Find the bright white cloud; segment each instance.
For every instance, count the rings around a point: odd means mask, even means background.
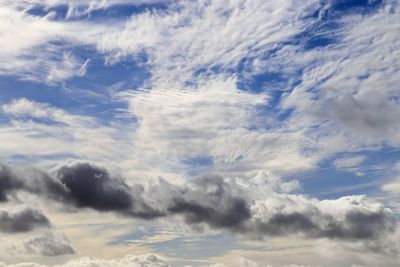
[[[121,132],[117,124],[104,125],[92,117],[71,114],[64,110],[50,105],[22,98],[14,100],[8,104],[5,104],[1,107],[3,114],[9,116],[10,120],[10,124],[0,126],[0,135],[3,140],[8,140],[8,142],[3,144],[3,149],[1,155],[4,159],[13,155],[24,155],[27,159],[31,158],[34,160],[35,156],[61,155],[63,160],[76,158],[81,159],[89,158],[93,160],[108,162],[107,158],[116,158],[127,150],[121,150],[121,146],[129,149],[129,138],[118,141],[124,133]]]

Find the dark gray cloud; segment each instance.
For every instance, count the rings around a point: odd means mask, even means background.
[[[207,176],[194,180],[192,188],[186,188],[178,195],[174,197],[168,209],[169,212],[173,214],[184,214],[187,222],[190,223],[206,223],[213,227],[232,228],[230,229],[239,228],[246,221],[250,219],[251,215],[249,205],[246,200],[238,196],[235,196],[230,187],[220,176]]]
[[[12,170],[8,166],[2,165],[0,163],[0,202],[5,202],[7,199],[7,195],[11,192],[15,190],[21,189],[23,186],[23,182],[19,181],[18,177],[13,174]]]
[[[78,207],[87,207],[102,211],[124,211],[132,209],[133,205],[133,198],[131,194],[130,189],[121,179],[111,178],[108,172],[104,169],[89,165],[90,164],[78,164],[71,166],[67,166],[60,168],[57,172],[57,176],[59,179],[65,186],[68,193],[68,198],[75,203],[72,203]]]
[[[115,177],[111,177],[105,169],[84,163],[78,163],[73,165],[61,167],[54,176],[48,174],[39,170],[35,169],[16,170],[4,165],[0,165],[0,201],[7,201],[8,197],[16,192],[21,191],[28,192],[72,206],[79,208],[90,208],[99,211],[105,212],[109,211],[116,212],[123,215],[146,219],[158,217],[163,215],[158,210],[153,209],[140,198],[140,194],[143,189],[140,185],[134,187],[130,187],[121,179]]]
[[[62,236],[56,236],[50,232],[45,234],[31,238],[24,242],[24,246],[28,253],[41,255],[42,256],[47,256],[52,257],[64,255],[70,255],[75,254],[75,250],[66,238]]]
[[[0,232],[9,233],[16,233],[32,231],[36,228],[50,228],[50,223],[47,217],[41,212],[37,210],[27,207],[22,209],[6,210],[0,210]]]
[[[66,166],[62,167],[58,170],[56,175],[65,187],[66,193],[64,199],[76,207],[83,207],[105,212],[110,211],[116,212],[123,215],[146,219],[149,219],[162,216],[164,214],[151,207],[140,197],[143,189],[140,185],[132,186],[128,186],[122,179],[115,177],[111,177],[107,170],[85,163],[79,163],[71,166]]]
[[[28,170],[26,169],[22,170],[12,168],[8,166],[0,164],[0,202],[6,202],[9,196],[18,191],[24,191],[43,196],[56,200],[62,200],[68,197],[68,193],[62,183],[48,174],[42,171],[33,168]]]
[[[378,239],[387,234],[394,233],[396,229],[396,221],[392,212],[376,202],[372,202],[364,197],[355,196],[351,196],[334,200],[330,200],[330,205],[336,206],[333,212],[326,203],[307,201],[303,198],[300,202],[294,204],[293,199],[286,200],[282,198],[280,204],[291,212],[284,212],[281,208],[266,212],[266,216],[258,216],[259,218],[255,220],[252,228],[247,230],[262,235],[285,235],[298,234],[302,236],[313,238],[324,238],[348,240],[369,240]],[[297,205],[297,209],[292,207]],[[262,213],[262,210],[257,213]]]
[[[210,207],[191,201],[181,200],[183,199],[175,200],[174,202],[168,210],[171,214],[178,213],[185,214],[187,223],[200,223],[204,222],[214,227],[223,227],[232,228],[238,226],[243,222],[247,220],[251,217],[250,211],[247,203],[245,200],[238,198],[234,198],[228,206],[221,210],[219,210],[219,206]]]
[[[396,227],[396,223],[395,219],[392,214],[387,211],[382,209],[377,211],[364,210],[352,211],[347,212],[343,220],[336,220],[332,218],[331,221],[326,228],[321,231],[320,235],[324,237],[336,238],[351,239],[374,239],[379,237],[382,232],[387,233],[394,233]]]
[[[258,207],[252,198],[240,191],[234,182],[218,176],[208,176],[196,178],[183,186],[174,186],[163,180],[151,185],[147,192],[141,184],[129,185],[122,179],[110,175],[107,170],[85,163],[76,164],[62,167],[52,175],[36,170],[21,172],[15,172],[11,168],[3,166],[0,173],[0,194],[2,201],[7,200],[8,195],[20,190],[40,195],[76,208],[88,208],[102,212],[113,212],[122,215],[146,220],[175,215],[182,215],[188,224],[204,224],[214,228],[223,228],[260,237],[269,236],[298,234],[306,237],[317,238],[326,238],[350,240],[357,239],[376,239],[385,234],[394,232],[396,224],[392,213],[381,205],[362,197],[352,197],[344,198],[333,201],[322,201],[312,200],[306,197],[285,194],[266,196],[267,202]],[[49,223],[36,215],[36,222]],[[23,225],[17,227],[24,229]],[[21,173],[26,174],[22,178]],[[24,228],[29,230],[28,226]]]
[[[320,231],[318,224],[314,223],[308,215],[297,212],[292,212],[294,213],[286,214],[278,213],[273,215],[269,220],[265,221],[257,221],[255,225],[257,230],[256,231],[263,235],[285,235],[297,233],[306,233],[310,235],[315,235],[315,233]]]

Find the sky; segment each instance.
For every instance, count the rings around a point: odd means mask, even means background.
[[[400,262],[400,3],[396,0],[100,0],[0,0],[0,267],[342,267],[398,267]]]

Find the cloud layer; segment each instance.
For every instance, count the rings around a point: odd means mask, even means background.
[[[45,197],[76,208],[89,208],[102,212],[113,212],[126,216],[145,220],[182,214],[188,224],[205,224],[213,228],[223,228],[254,236],[269,236],[298,234],[305,237],[343,239],[347,240],[368,239],[373,240],[394,232],[396,225],[393,213],[382,205],[364,196],[353,196],[321,201],[300,195],[271,193],[261,199],[246,197],[245,189],[238,184],[218,176],[199,177],[186,186],[174,186],[162,180],[150,187],[151,193],[169,196],[159,201],[151,197],[141,184],[128,185],[120,178],[113,177],[104,169],[85,163],[78,163],[68,166],[64,166],[57,170],[54,176],[34,170],[33,176],[26,171],[24,177],[13,174],[9,167],[4,167],[0,180],[3,184],[18,185],[3,188],[3,195],[24,191],[36,194],[40,197]],[[37,224],[47,225],[48,221],[42,214],[29,211],[1,216],[4,231],[29,231]],[[32,176],[36,185],[40,185],[41,191],[32,186]]]

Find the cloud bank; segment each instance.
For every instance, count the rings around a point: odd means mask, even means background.
[[[318,201],[302,195],[273,193],[261,199],[245,197],[245,189],[235,182],[219,176],[206,176],[197,178],[190,184],[183,186],[174,186],[164,181],[158,181],[163,186],[151,185],[151,194],[162,192],[169,197],[159,200],[153,199],[142,184],[127,185],[123,179],[111,176],[107,170],[85,163],[78,163],[61,167],[52,175],[35,170],[31,176],[25,169],[25,177],[20,177],[8,167],[3,166],[0,182],[8,186],[3,188],[4,200],[21,190],[59,202],[77,209],[88,208],[102,212],[112,212],[125,216],[147,220],[182,214],[188,224],[205,224],[212,228],[226,229],[253,236],[280,236],[297,234],[309,238],[328,238],[349,240],[378,239],[394,232],[397,226],[392,211],[380,204],[364,196],[352,196],[331,200]],[[10,215],[4,213],[2,217],[2,228],[9,231],[31,230],[35,225],[47,225],[48,221],[39,213],[30,210]],[[36,189],[39,184],[41,190]]]

